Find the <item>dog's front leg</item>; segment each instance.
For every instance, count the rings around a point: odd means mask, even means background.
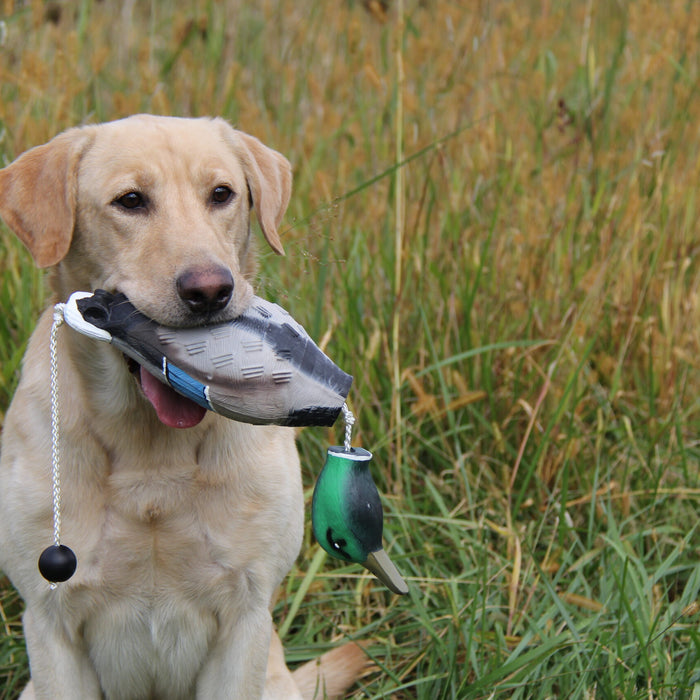
[[[99,700],[102,696],[98,679],[87,654],[72,643],[63,630],[49,619],[28,609],[23,616],[23,626],[30,659],[30,667],[32,681],[25,696],[42,700],[52,700],[73,698],[83,700]],[[33,695],[30,694],[33,687]]]
[[[267,608],[247,610],[243,615],[220,630],[219,638],[198,678],[196,700],[222,700],[242,698],[249,700],[259,700],[263,693],[272,627],[272,621]]]

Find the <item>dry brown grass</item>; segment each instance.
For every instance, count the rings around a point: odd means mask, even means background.
[[[319,610],[301,607],[287,641],[299,652],[332,621],[334,631],[381,636],[387,666],[366,697],[527,697],[526,687],[542,687],[542,697],[685,697],[680,677],[698,658],[697,632],[656,636],[700,587],[691,573],[700,544],[697,528],[700,367],[700,246],[696,221],[700,160],[700,2],[639,0],[538,2],[407,0],[401,23],[396,3],[306,0],[148,2],[21,3],[3,0],[0,54],[0,155],[8,159],[75,123],[112,119],[139,111],[183,115],[221,114],[288,155],[295,167],[295,189],[284,235],[288,256],[283,262],[264,255],[260,290],[287,305],[356,378],[352,399],[359,417],[358,441],[374,450],[398,552],[419,589],[407,609],[390,605],[360,578],[345,596],[323,577],[314,582],[315,596],[329,593]],[[20,348],[39,302],[31,266],[17,245],[5,238],[4,326],[0,326],[4,397],[13,387]],[[309,485],[325,440],[338,441],[334,432],[302,436]],[[403,180],[397,174],[397,54],[406,72],[401,88]],[[282,611],[295,601],[315,549],[310,541],[299,569],[292,574]],[[618,553],[627,551],[634,572],[616,570]],[[396,218],[397,188],[405,200],[403,225]],[[634,577],[646,570],[650,586]]]

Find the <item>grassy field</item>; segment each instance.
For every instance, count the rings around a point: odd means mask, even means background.
[[[274,610],[291,664],[313,657],[341,639],[368,639],[377,668],[363,679],[352,698],[455,698],[700,699],[700,239],[698,226],[700,171],[700,4],[689,0],[548,0],[524,2],[436,0],[345,1],[303,0],[136,2],[0,2],[0,163],[74,124],[112,119],[139,111],[181,115],[222,115],[290,157],[296,185],[283,230],[284,260],[262,250],[259,293],[286,306],[341,366],[356,376],[350,404],[358,419],[355,443],[374,452],[374,476],[384,495],[386,547],[410,582],[410,595],[399,600],[356,566],[343,567],[325,558],[310,534]],[[43,279],[19,243],[1,229],[0,408],[4,412],[16,383],[23,348],[44,299]],[[0,698],[14,698],[27,675],[16,593],[1,580]],[[338,429],[308,429],[299,436],[308,501],[327,446],[343,440]]]

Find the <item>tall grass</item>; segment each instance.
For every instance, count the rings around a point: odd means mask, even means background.
[[[457,3],[449,0],[383,2],[241,1],[17,3],[3,2],[0,56],[0,157],[6,161],[72,124],[110,119],[139,111],[185,115],[220,114],[285,153],[295,166],[295,190],[283,233],[288,256],[281,261],[262,249],[259,292],[286,305],[355,379],[350,401],[358,419],[355,441],[374,452],[374,475],[384,494],[386,545],[412,585],[409,597],[396,600],[361,570],[327,561],[308,533],[300,561],[286,581],[276,609],[290,663],[308,659],[342,638],[368,639],[377,668],[362,681],[355,698],[700,698],[699,568],[700,434],[700,255],[696,203],[700,172],[700,4],[678,0]],[[42,301],[42,282],[24,251],[5,231],[2,238],[1,405],[4,410],[16,383],[21,352]],[[0,608],[5,628],[0,657],[8,698],[14,697],[27,675],[16,596],[6,582]],[[299,439],[309,497],[327,445],[341,440],[337,430],[306,430]]]

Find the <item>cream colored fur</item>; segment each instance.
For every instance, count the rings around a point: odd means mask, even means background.
[[[70,700],[288,699],[341,696],[366,664],[363,652],[351,643],[290,674],[269,614],[273,594],[299,553],[303,527],[302,485],[292,429],[242,424],[209,413],[198,426],[180,431],[161,424],[119,352],[63,327],[58,334],[62,484],[63,488],[62,541],[74,550],[79,561],[75,576],[52,592],[37,570],[37,557],[52,541],[50,457],[49,338],[52,310],[45,311],[29,343],[20,385],[6,417],[0,469],[0,564],[27,603],[24,624],[33,678],[22,698]],[[220,120],[141,116],[71,130],[26,153],[0,172],[0,215],[28,247],[40,267],[52,266],[53,300],[65,300],[72,291],[101,288],[124,292],[139,309],[164,325],[187,325],[192,322],[177,295],[174,279],[189,265],[219,265],[230,269],[235,283],[233,297],[217,319],[231,318],[245,309],[252,292],[250,281],[255,268],[248,221],[253,207],[270,247],[283,252],[277,229],[290,197],[291,173],[286,158]],[[126,212],[112,202],[134,190],[147,193],[150,205],[146,213]],[[236,194],[228,206],[211,207],[210,193],[223,183]]]

